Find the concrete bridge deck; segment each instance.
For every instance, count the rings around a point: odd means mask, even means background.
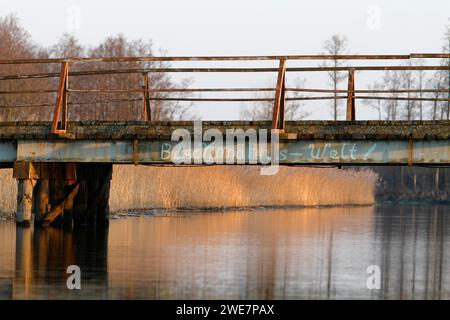
[[[411,164],[450,165],[450,122],[444,121],[286,121],[284,133],[279,133],[279,164],[319,164],[356,165],[387,164],[400,165]],[[0,124],[0,161],[7,165],[17,161],[44,162],[87,162],[110,163],[172,163],[171,158],[167,156],[178,141],[171,141],[172,133],[177,129],[184,129],[194,134],[194,121],[187,121],[129,122],[114,122],[86,121],[84,122],[69,122],[67,132],[57,135],[51,134],[51,122],[6,122]],[[253,130],[259,136],[259,129],[271,129],[271,121],[206,121],[201,123],[203,133],[209,129],[216,129],[225,135],[230,130],[244,130],[247,138],[249,132]],[[235,145],[244,144],[247,154],[245,164],[260,164],[251,161],[249,142],[236,137]]]

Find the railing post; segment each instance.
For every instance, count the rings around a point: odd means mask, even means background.
[[[348,72],[348,82],[347,101],[346,120],[349,121],[355,121],[356,116],[355,113],[355,100],[354,96],[355,84],[355,70],[353,69],[349,69]]]
[[[68,93],[68,62],[63,62],[61,66],[61,72],[60,74],[58,90],[56,104],[51,127],[51,133],[55,134],[62,133],[66,132],[67,128],[68,105],[68,101],[67,97]],[[61,125],[58,127],[59,117],[61,113]]]
[[[272,129],[278,129],[283,132],[284,128],[285,104],[285,81],[286,63],[286,59],[280,59],[279,66],[275,97],[273,113],[272,124]]]
[[[142,74],[143,76],[143,83],[142,87],[143,91],[143,117],[145,121],[151,121],[151,106],[149,92],[149,77],[147,72],[146,72]]]

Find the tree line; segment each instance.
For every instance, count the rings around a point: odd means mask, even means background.
[[[153,42],[140,39],[136,40],[129,40],[122,34],[108,37],[97,45],[91,47],[83,46],[73,35],[65,34],[52,46],[45,48],[34,43],[30,35],[21,25],[16,15],[9,15],[0,18],[0,58],[5,59],[11,59],[93,57],[154,56]],[[142,92],[120,92],[70,92],[69,97],[69,120],[142,120],[143,110]],[[35,93],[0,94],[0,121],[39,120],[50,120],[53,113],[56,93]],[[141,89],[143,82],[143,76],[139,74],[114,74],[110,75],[83,76],[70,77],[68,86],[79,90],[106,89],[132,90]],[[176,101],[152,100],[152,120],[174,120],[191,117],[189,104],[181,104]],[[167,62],[152,62],[116,62],[112,63],[92,62],[79,62],[70,66],[70,71],[122,69],[135,68],[166,68],[170,66]],[[57,87],[59,79],[46,78],[40,79],[5,80],[0,81],[0,91],[40,91],[51,90]],[[0,74],[4,75],[55,72],[59,72],[60,64],[26,64],[24,65],[0,65]],[[167,88],[187,88],[191,82],[188,78],[176,83],[171,79],[168,73],[149,73],[149,89]],[[168,92],[157,92],[151,94],[156,98],[167,98]],[[171,97],[187,97],[188,93],[171,93]]]
[[[376,113],[378,120],[449,120],[450,114],[450,70],[441,70],[429,72],[423,70],[405,71],[387,70],[380,79],[368,85],[368,90],[388,90],[392,91],[405,90],[405,93],[371,93],[373,99],[363,99],[362,103],[372,108]],[[333,70],[327,72],[328,85],[334,92],[330,98],[330,114],[334,120],[343,119],[345,115],[343,101],[339,99],[337,90],[346,90],[348,78],[347,72]],[[247,120],[264,120],[271,119],[273,103],[269,102],[259,102],[249,106],[242,106],[241,111],[241,118]],[[323,50],[320,54],[327,55],[343,55],[350,54],[349,41],[345,35],[335,34],[324,41]],[[305,101],[299,100],[295,101],[287,101],[285,119],[290,120],[304,119],[311,114],[305,110]],[[450,53],[450,18],[443,34],[442,53]],[[321,67],[347,67],[345,60],[332,59],[323,61]],[[422,59],[414,59],[406,61],[405,66],[424,66],[426,62]],[[296,88],[305,88],[306,79],[296,79]],[[273,98],[273,93],[256,94],[255,98]],[[439,65],[450,67],[450,59],[442,58]],[[305,95],[295,92],[293,97],[300,98]],[[410,92],[415,90],[426,90],[429,92]],[[396,98],[408,98],[402,101]],[[391,100],[383,98],[392,98]],[[273,83],[269,84],[274,87]]]

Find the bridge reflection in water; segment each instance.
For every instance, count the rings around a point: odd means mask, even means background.
[[[191,212],[145,217],[133,217],[112,220],[109,229],[102,228],[86,232],[81,229],[68,230],[52,228],[16,229],[13,222],[0,222],[0,299],[76,298],[120,298],[171,299],[175,298],[278,299],[308,298],[405,299],[450,299],[450,254],[444,250],[450,243],[449,206],[379,206],[372,207],[291,209],[219,212]],[[78,264],[82,271],[82,290],[68,290],[66,286],[66,266]],[[369,265],[378,265],[381,269],[381,290],[367,290],[366,283],[368,276],[366,270]]]

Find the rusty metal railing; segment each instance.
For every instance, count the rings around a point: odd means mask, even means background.
[[[37,73],[0,75],[0,81],[33,79],[58,78],[58,90],[12,90],[0,91],[0,95],[17,94],[49,93],[56,94],[56,100],[52,123],[51,132],[57,134],[66,132],[67,128],[69,99],[69,93],[95,93],[110,92],[123,93],[138,92],[143,94],[141,99],[113,99],[88,102],[84,104],[101,103],[117,101],[142,101],[142,118],[147,121],[152,121],[152,101],[197,101],[220,102],[238,102],[273,101],[272,128],[284,132],[285,124],[285,102],[297,100],[315,100],[346,99],[346,121],[356,121],[356,109],[355,100],[361,99],[424,101],[445,101],[450,102],[450,89],[429,89],[361,90],[355,89],[355,73],[363,71],[411,71],[422,70],[427,71],[450,70],[450,66],[436,65],[421,65],[371,66],[311,67],[287,67],[287,61],[295,60],[397,60],[450,58],[450,54],[432,54],[428,53],[420,54],[415,53],[404,55],[309,55],[263,56],[168,57],[138,57],[92,58],[45,59],[28,59],[0,60],[0,65],[24,65],[61,64],[60,72],[45,72]],[[150,88],[149,73],[181,73],[277,73],[277,82],[274,88]],[[70,65],[80,63],[87,64],[92,63],[159,62],[192,61],[258,61],[269,60],[280,62],[278,68],[256,67],[238,68],[180,67],[150,67],[96,70],[70,71]],[[348,72],[348,81],[347,90],[340,90],[305,88],[286,88],[286,72],[327,72],[331,71],[343,72]],[[142,74],[142,84],[136,89],[89,88],[91,89],[69,88],[69,77],[85,76],[116,75],[122,74]],[[274,92],[274,98],[212,98],[158,97],[152,95],[159,92],[173,93],[183,92]],[[358,94],[403,93],[445,93],[449,93],[449,98],[403,97],[372,96]],[[286,92],[333,93],[335,96],[286,97]],[[31,104],[27,105],[0,106],[0,108],[46,106],[53,106],[49,104]],[[77,101],[77,106],[84,103]]]

